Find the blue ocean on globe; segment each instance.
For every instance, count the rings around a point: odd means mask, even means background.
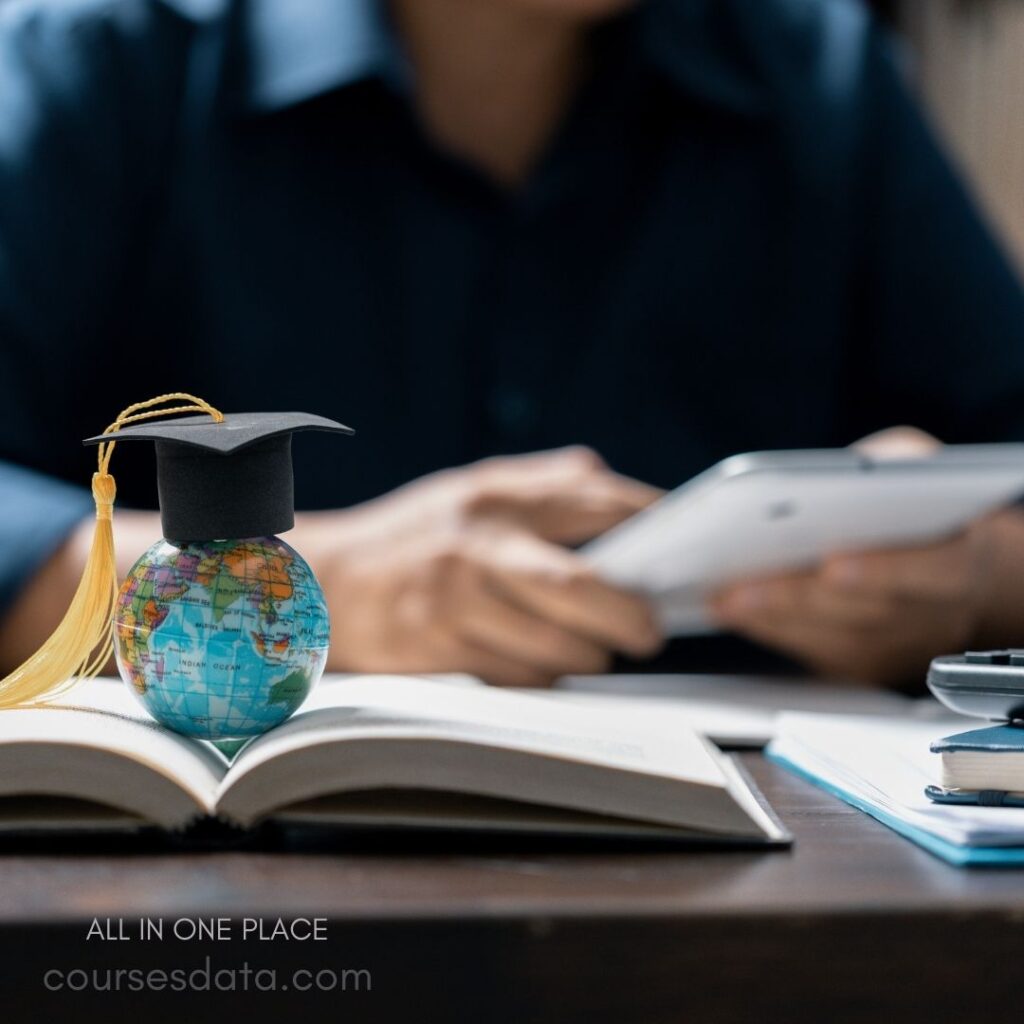
[[[179,733],[209,740],[239,739],[259,735],[288,718],[299,707],[324,670],[329,644],[329,617],[323,593],[310,567],[294,549],[277,537],[180,544],[163,540],[152,546],[132,568],[119,591],[114,616],[115,657],[123,679],[157,721]]]

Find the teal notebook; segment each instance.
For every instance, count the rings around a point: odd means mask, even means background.
[[[1015,808],[1024,807],[1024,726],[1001,724],[953,734],[934,741],[930,747],[933,754],[939,755],[941,770],[940,784],[926,786],[926,795],[937,803]]]
[[[1004,723],[957,733],[934,740],[930,746],[932,753],[984,752],[989,753],[1024,753],[1024,726],[1012,725]]]
[[[984,806],[977,800],[963,806],[934,802],[925,795],[926,787],[941,785],[940,760],[929,748],[942,736],[950,732],[950,723],[902,718],[788,714],[780,717],[775,738],[766,750],[767,757],[821,789],[874,818],[897,833],[954,866],[1024,867],[1024,806]]]

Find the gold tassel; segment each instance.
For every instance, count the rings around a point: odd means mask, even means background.
[[[0,682],[0,710],[48,701],[70,689],[77,681],[99,675],[112,653],[113,614],[118,590],[112,519],[116,490],[114,478],[109,474],[109,465],[116,441],[101,443],[98,448],[98,469],[92,479],[92,491],[96,506],[96,526],[90,551],[79,585],[63,620],[38,650]],[[134,422],[184,413],[207,413],[218,423],[223,421],[223,414],[203,400],[186,393],[169,393],[127,407],[103,433],[111,433]],[[168,408],[153,408],[174,400],[188,404]]]

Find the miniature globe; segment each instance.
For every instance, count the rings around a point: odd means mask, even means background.
[[[118,594],[114,618],[114,644],[117,663],[123,679],[157,721],[180,733],[209,740],[237,739],[259,735],[288,718],[299,707],[324,670],[329,642],[329,619],[323,593],[310,567],[292,547],[274,536],[254,539],[178,544],[163,540],[152,546],[131,569]]]

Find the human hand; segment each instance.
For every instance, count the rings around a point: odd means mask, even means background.
[[[593,452],[572,448],[526,456],[493,459],[432,475],[351,511],[308,514],[299,518],[296,545],[307,554],[324,587],[332,617],[331,669],[343,671],[468,672],[502,685],[544,686],[560,674],[598,672],[606,667],[613,650],[640,656],[653,653],[662,643],[649,607],[642,599],[601,581],[579,556],[560,545],[586,540],[634,513],[658,496],[658,490],[612,473]]]
[[[1012,561],[1020,547],[1020,513],[1010,511],[976,522],[958,536],[940,543],[906,549],[837,553],[813,571],[748,581],[724,589],[712,602],[711,613],[719,624],[797,658],[819,673],[877,684],[901,682],[923,672],[932,656],[965,649],[979,635],[991,630],[999,615],[993,611],[997,563]],[[913,428],[897,428],[867,437],[856,446],[882,458],[924,454],[939,446],[935,439]]]
[[[932,656],[965,650],[983,627],[990,600],[989,585],[994,557],[994,523],[989,520],[978,522],[953,539],[924,547],[833,555],[816,570],[741,583],[723,590],[713,601],[711,612],[718,624],[797,658],[817,673],[879,685],[898,683],[922,674]]]

